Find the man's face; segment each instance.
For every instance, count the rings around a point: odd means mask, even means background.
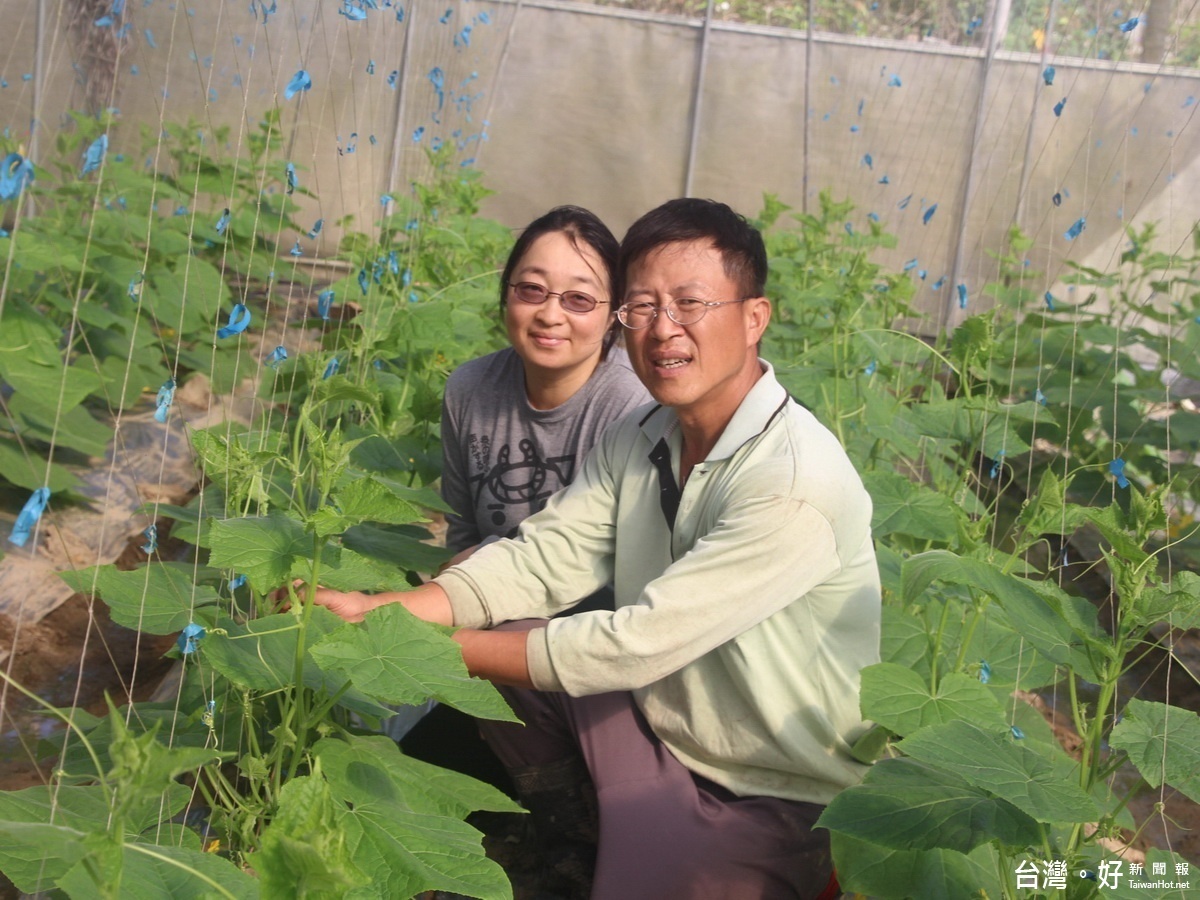
[[[657,401],[678,411],[682,420],[723,428],[761,372],[757,362],[756,348],[770,315],[770,303],[763,297],[742,301],[737,284],[726,275],[720,252],[707,241],[663,244],[629,267],[624,303],[650,303],[661,308],[682,298],[727,303],[707,310],[702,320],[685,326],[673,321],[662,308],[648,327],[626,330],[627,348],[636,373]]]

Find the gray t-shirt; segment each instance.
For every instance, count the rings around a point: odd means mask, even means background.
[[[633,372],[624,349],[614,346],[582,388],[567,401],[554,409],[540,410],[531,406],[525,392],[523,363],[511,347],[465,363],[451,374],[444,392],[442,426],[443,460],[442,497],[456,512],[448,517],[447,547],[456,552],[490,538],[513,536],[523,519],[542,509],[550,495],[571,483],[585,456],[608,424],[650,400],[649,394]]]

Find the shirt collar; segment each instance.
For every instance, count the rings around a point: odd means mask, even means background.
[[[763,432],[790,396],[775,377],[773,367],[760,357],[758,361],[763,370],[763,374],[746,395],[704,461],[716,461],[730,457],[744,444]],[[640,423],[642,431],[653,446],[662,438],[670,436],[678,426],[678,419],[673,409],[657,405]]]

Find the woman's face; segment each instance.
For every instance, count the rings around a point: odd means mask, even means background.
[[[560,231],[541,235],[534,241],[512,271],[510,283],[536,283],[554,294],[538,305],[518,300],[514,288],[506,288],[505,324],[511,344],[524,363],[528,380],[548,377],[554,380],[575,379],[582,386],[599,362],[604,336],[613,315],[608,277],[600,256],[584,242],[573,244],[570,237]],[[559,292],[584,292],[599,301],[591,312],[579,313],[564,310]]]

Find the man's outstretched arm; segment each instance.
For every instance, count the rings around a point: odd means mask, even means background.
[[[532,689],[526,658],[526,643],[529,632],[487,631],[463,628],[455,632],[453,637],[460,645],[469,674],[497,683]],[[370,595],[359,592],[342,592],[320,587],[315,593],[314,601],[348,621],[360,623],[367,612],[389,603],[400,602],[411,613],[422,620],[437,624],[453,626],[453,615],[448,596],[440,586],[431,582],[406,592],[392,592]]]

